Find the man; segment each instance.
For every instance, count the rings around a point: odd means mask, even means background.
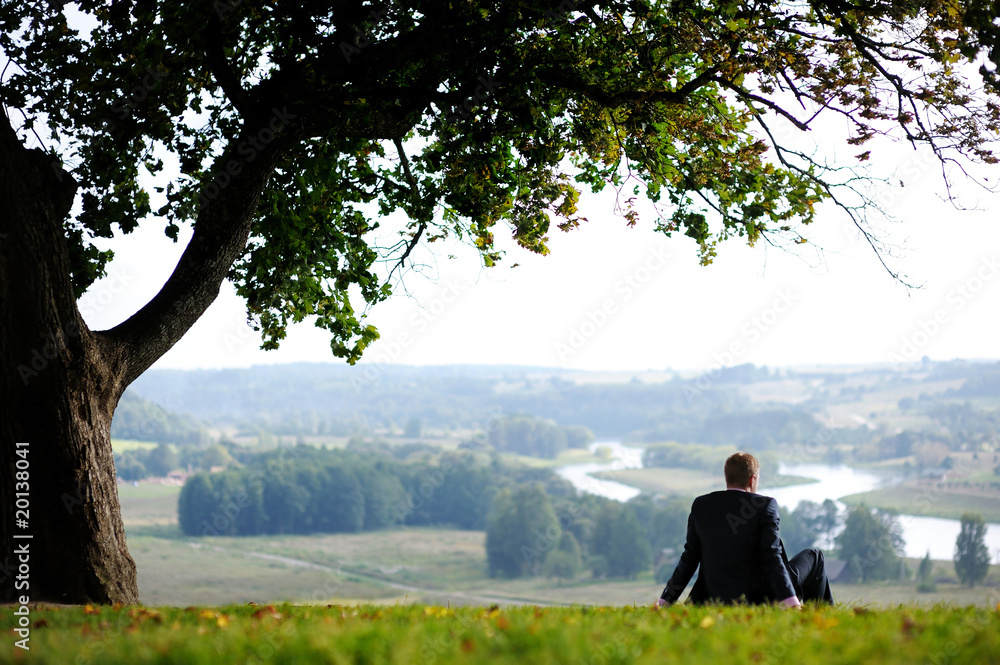
[[[833,599],[825,571],[823,553],[818,549],[805,549],[789,561],[780,540],[778,507],[775,499],[756,493],[759,483],[759,463],[754,456],[741,452],[728,457],[724,467],[727,489],[698,497],[693,503],[688,522],[687,539],[680,561],[657,602],[657,607],[676,602],[698,567],[700,572],[688,599],[693,603],[719,602],[724,603],[746,602],[756,604],[778,601],[790,607],[800,607],[803,601],[820,600],[833,604]]]

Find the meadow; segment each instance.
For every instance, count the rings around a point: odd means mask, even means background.
[[[1000,522],[1000,491],[992,490],[981,490],[943,485],[937,486],[910,480],[903,485],[845,496],[840,499],[846,504],[852,506],[863,503],[867,506],[893,510],[901,513],[945,518],[958,519],[965,513],[978,513],[988,522]]]
[[[971,588],[958,585],[950,562],[936,561],[931,576],[939,585],[935,593],[917,593],[914,581],[898,584],[833,584],[837,605],[793,611],[772,607],[652,607],[661,588],[649,571],[633,580],[595,580],[586,575],[568,584],[544,578],[497,579],[487,576],[483,532],[411,527],[364,533],[193,538],[180,534],[175,513],[179,487],[152,483],[119,486],[130,551],[138,564],[141,607],[72,607],[33,603],[24,619],[11,608],[0,616],[0,629],[7,637],[0,646],[0,663],[103,665],[131,664],[300,663],[432,664],[439,663],[564,663],[576,665],[664,663],[907,663],[996,663],[1000,654],[1000,566],[992,567],[987,585]]]
[[[641,664],[650,663],[815,663],[836,664],[994,663],[1000,651],[1000,608],[938,607],[927,609],[907,607],[876,611],[858,607],[809,607],[801,612],[770,607],[675,607],[656,610],[649,607],[453,607],[414,604],[342,606],[243,605],[215,607],[34,607],[30,613],[29,652],[14,646],[11,636],[0,646],[2,662],[101,664],[213,665],[220,662],[273,663],[351,663],[380,664],[489,663]],[[18,618],[6,611],[0,619],[0,630],[10,636]]]
[[[119,487],[130,550],[137,564],[141,601],[150,606],[225,605],[247,603],[365,604],[516,605],[587,605],[644,606],[656,599],[662,587],[649,571],[633,579],[593,579],[587,574],[569,583],[541,577],[508,580],[488,577],[483,532],[438,528],[408,527],[362,533],[193,538],[182,535],[176,522],[177,487],[144,483]],[[969,589],[957,583],[951,561],[936,562],[933,576],[939,585],[936,593],[917,593],[915,581],[889,584],[833,584],[834,598],[848,606],[893,607],[902,604],[927,606],[944,602],[961,605],[994,606],[1000,566],[992,566],[987,585]],[[910,569],[915,571],[920,561],[908,560]]]

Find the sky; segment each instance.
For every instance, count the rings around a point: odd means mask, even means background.
[[[746,363],[781,366],[918,362],[925,355],[934,360],[1000,358],[996,308],[1000,290],[1000,196],[955,179],[965,211],[945,200],[940,167],[929,155],[888,143],[872,152],[877,173],[891,179],[873,193],[892,220],[874,217],[874,227],[891,250],[882,259],[916,288],[908,288],[890,275],[844,213],[828,204],[805,234],[810,242],[791,251],[760,244],[750,249],[738,237],[722,245],[712,266],[699,266],[696,244],[685,236],[668,238],[652,231],[653,217],[633,229],[613,214],[611,191],[582,197],[580,207],[589,221],[568,234],[552,230],[549,256],[537,256],[507,243],[506,259],[496,267],[485,269],[472,247],[451,243],[414,253],[420,267],[407,272],[390,300],[373,307],[368,320],[379,328],[381,338],[367,350],[362,362],[407,365],[508,364],[598,371],[703,370]],[[259,337],[247,324],[243,305],[227,283],[212,308],[154,368],[219,368],[295,362],[344,362],[331,355],[327,334],[307,322],[294,326],[278,351],[262,352]],[[154,220],[135,233],[99,244],[117,251],[106,278],[93,286],[79,303],[89,326],[100,330],[126,319],[158,291],[176,263],[190,232],[173,244]]]

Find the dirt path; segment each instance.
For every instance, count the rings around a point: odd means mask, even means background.
[[[242,554],[247,557],[277,562],[290,566],[322,571],[331,575],[340,576],[348,575],[364,578],[403,592],[435,597],[454,604],[481,605],[501,604],[506,605],[537,605],[550,606],[554,603],[529,599],[491,596],[467,592],[436,589],[395,582],[378,575],[352,569],[335,568],[296,558],[262,552],[229,549],[214,545],[206,545],[199,543],[189,542],[193,548],[207,548],[215,551]]]

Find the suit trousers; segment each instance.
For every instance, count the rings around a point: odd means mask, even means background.
[[[813,600],[833,604],[834,601],[825,569],[825,562],[823,552],[815,547],[801,551],[788,561],[788,571],[798,595],[803,602]]]

